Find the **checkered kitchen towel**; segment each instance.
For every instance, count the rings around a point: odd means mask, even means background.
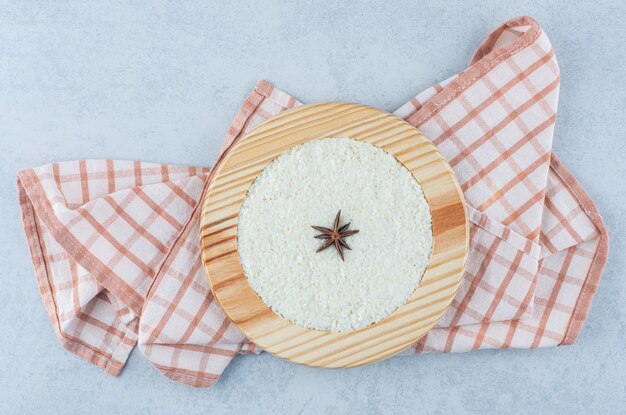
[[[533,348],[571,344],[580,333],[607,258],[607,232],[594,204],[575,179],[551,151],[559,88],[559,70],[548,37],[531,18],[523,17],[509,21],[489,35],[476,52],[469,67],[457,75],[422,92],[395,112],[430,137],[453,167],[469,205],[471,241],[467,267],[458,292],[449,310],[423,339],[403,353],[458,352],[489,348]],[[51,164],[17,173],[24,225],[41,295],[61,344],[68,350],[117,376],[136,342],[148,360],[168,378],[199,388],[213,385],[235,354],[260,352],[228,321],[210,292],[200,260],[199,228],[200,206],[203,190],[210,176],[210,169],[114,160],[85,160]],[[301,103],[262,80],[246,100],[228,132],[223,150],[261,121]]]

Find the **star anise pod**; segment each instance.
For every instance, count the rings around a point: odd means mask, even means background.
[[[351,223],[350,222],[340,227],[340,220],[341,210],[339,210],[334,221],[333,228],[331,229],[319,226],[312,226],[312,228],[322,233],[314,237],[317,239],[322,239],[326,241],[315,251],[318,253],[333,245],[338,253],[343,262],[345,261],[344,257],[343,248],[351,250],[350,246],[345,241],[346,238],[359,232],[359,230],[348,230]]]

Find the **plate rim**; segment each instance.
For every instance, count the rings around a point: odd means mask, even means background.
[[[212,292],[227,317],[245,336],[265,350],[284,359],[313,367],[353,367],[381,360],[399,352],[417,341],[427,333],[450,305],[460,284],[469,248],[469,223],[466,204],[454,172],[436,147],[416,128],[394,115],[373,107],[346,102],[321,102],[297,107],[283,112],[264,121],[234,141],[222,155],[211,173],[203,195],[200,223],[200,237],[202,264]],[[420,184],[428,200],[433,222],[433,248],[429,263],[418,286],[407,301],[389,316],[367,327],[352,331],[336,333],[310,329],[293,324],[269,308],[252,289],[240,263],[237,244],[237,221],[240,207],[250,186],[267,164],[290,148],[311,140],[332,137],[346,137],[368,142],[384,149],[408,169]],[[235,175],[247,169],[240,159],[245,160],[262,147],[269,147],[260,155],[265,158],[255,162],[251,168],[255,174],[242,177],[244,182],[233,190],[225,182],[227,174]],[[456,264],[446,277],[431,275],[436,269],[446,266],[448,262],[438,263],[440,254],[455,252],[452,261]],[[420,320],[422,325],[407,321],[407,316],[417,315],[418,310],[410,308],[422,305],[436,309]],[[418,160],[428,160],[440,177],[427,177],[424,164],[413,165],[416,156]],[[441,284],[442,280],[446,282],[443,298],[435,298],[442,290],[430,292],[426,285]],[[441,223],[444,219],[454,222],[454,226],[444,229],[450,236],[449,240],[442,240]],[[437,214],[440,199],[451,199],[442,215]],[[227,206],[237,213],[224,216],[217,213]],[[445,192],[432,190],[435,183],[447,186]],[[225,200],[231,202],[222,209],[217,205]],[[424,301],[428,297],[437,299],[434,305]],[[340,135],[329,135],[328,130],[341,131]],[[404,148],[412,142],[418,145],[413,149]],[[296,140],[286,145],[281,144],[286,140]],[[416,329],[403,333],[401,328]],[[226,228],[219,228],[226,223],[232,223]],[[386,144],[378,145],[385,140],[391,140]]]

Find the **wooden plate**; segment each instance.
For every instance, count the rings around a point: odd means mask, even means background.
[[[390,114],[377,109],[356,104],[331,102],[302,106],[283,113],[262,123],[236,142],[221,160],[206,191],[201,220],[201,244],[203,261],[212,291],[227,315],[247,337],[267,351],[285,359],[310,366],[339,368],[362,365],[389,357],[419,340],[436,322],[450,304],[458,288],[467,255],[469,232],[463,196],[451,168],[432,143],[408,123]],[[368,327],[351,332],[335,333],[312,330],[297,326],[273,312],[258,296],[249,284],[241,266],[237,246],[237,227],[239,211],[247,191],[257,176],[269,162],[289,148],[309,141],[329,137],[347,137],[368,142],[384,149],[410,170],[422,187],[431,209],[434,239],[431,260],[419,285],[406,303],[390,316]]]

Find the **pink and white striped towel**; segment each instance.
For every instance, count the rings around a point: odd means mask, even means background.
[[[467,69],[421,93],[395,112],[430,137],[454,169],[468,203],[471,222],[471,245],[466,270],[459,290],[449,310],[425,337],[403,353],[458,352],[489,348],[533,348],[572,344],[581,330],[607,259],[607,232],[593,202],[551,150],[559,90],[559,71],[549,39],[532,18],[522,17],[511,20],[490,34],[478,49]],[[211,170],[131,161],[105,160],[85,160],[52,164],[18,172],[18,183],[24,226],[42,298],[62,346],[113,375],[119,374],[132,348],[138,343],[146,358],[168,378],[199,388],[213,385],[236,354],[260,352],[227,319],[210,292],[200,259],[199,228],[200,201]],[[262,80],[244,102],[226,136],[223,152],[248,130],[269,117],[300,104],[297,100]]]

